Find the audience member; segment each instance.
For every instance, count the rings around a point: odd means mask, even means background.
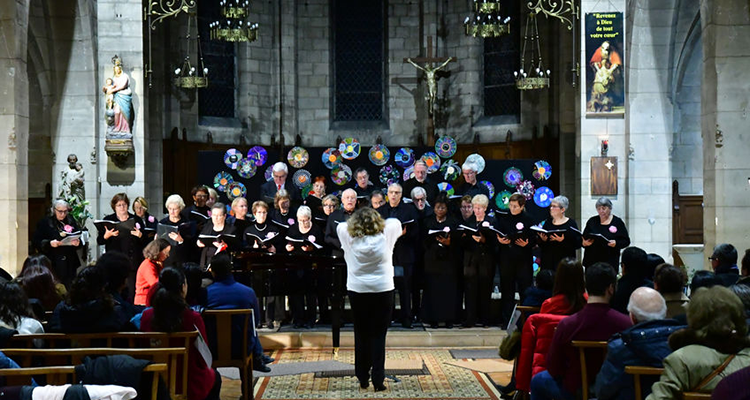
[[[622,276],[618,281],[616,290],[611,303],[612,308],[623,313],[627,313],[627,307],[630,296],[635,289],[643,286],[652,287],[654,283],[650,280],[654,275],[648,276],[649,270],[647,263],[648,257],[645,251],[635,246],[631,246],[624,249],[621,256],[621,260]]]
[[[152,301],[153,308],[145,309],[141,321],[141,331],[148,332],[174,332],[198,330],[203,338],[207,338],[205,326],[200,314],[190,309],[185,301],[187,286],[185,276],[180,270],[173,268],[165,268],[160,275],[158,287],[153,296]],[[188,361],[188,400],[220,400],[221,377],[219,373],[208,365],[196,346],[191,344],[189,348]]]
[[[581,263],[572,258],[565,258],[560,261],[557,267],[553,289],[553,296],[543,302],[540,312],[545,314],[568,315],[574,314],[583,309],[587,302],[586,285],[584,279],[584,271]]]
[[[647,254],[646,267],[645,278],[653,281],[656,270],[658,266],[665,263],[665,260],[659,254],[652,253]]]
[[[92,265],[81,270],[74,280],[66,302],[61,302],[55,309],[47,329],[52,332],[75,333],[90,333],[127,331],[132,329],[125,311],[121,305],[116,303],[112,297],[106,290],[106,275],[103,269]]]
[[[541,307],[542,303],[553,296],[553,292],[555,277],[555,271],[552,269],[544,269],[539,271],[538,271],[534,279],[535,285],[528,288],[525,292],[524,300],[522,305],[525,306]]]
[[[675,331],[685,327],[674,320],[666,319],[667,306],[665,300],[656,290],[645,287],[640,287],[633,291],[627,308],[630,318],[634,325],[615,335],[609,341],[606,359],[597,377],[595,392],[598,399],[603,400],[615,399],[628,400],[635,398],[633,377],[625,373],[625,366],[645,366],[661,368],[663,359],[672,352],[668,345],[668,337]],[[651,392],[651,385],[659,378],[641,376],[642,398]]]
[[[731,374],[730,374],[720,381],[712,393],[711,398],[713,400],[750,400],[750,367],[745,367]]]
[[[750,286],[742,284],[736,284],[729,287],[732,292],[739,297],[743,304],[748,322],[750,325]]]
[[[32,309],[38,318],[43,318],[44,311],[52,311],[55,307],[64,297],[67,292],[64,285],[58,282],[50,268],[51,262],[45,255],[34,255],[28,257],[24,262],[22,269],[16,279],[28,296]],[[33,307],[36,303],[42,309],[38,310]]]
[[[20,334],[27,334],[44,333],[43,325],[37,320],[33,318],[26,294],[19,284],[12,282],[0,283],[0,327],[15,330]]]
[[[253,289],[235,281],[232,271],[232,264],[228,255],[220,254],[213,258],[209,268],[215,282],[207,287],[207,299],[206,308],[211,309],[253,309],[253,320],[250,324],[254,326],[255,315],[260,316],[260,308],[258,300]],[[271,358],[264,355],[261,343],[253,326],[249,330],[248,346],[254,358],[253,363],[253,369],[262,372],[270,372],[271,370],[266,364],[272,362]],[[236,339],[232,344],[232,352],[238,359],[242,353],[240,338],[244,321],[237,317],[237,321],[233,321],[232,331],[232,337]],[[216,348],[216,335],[209,335],[209,339],[212,349]],[[215,332],[215,325],[210,327]]]
[[[745,253],[741,261],[741,276],[738,282],[746,285],[750,285],[750,249],[746,249]]]
[[[696,292],[699,288],[704,287],[709,288],[721,284],[721,282],[712,271],[701,270],[695,272],[690,284],[690,289],[691,295]]]
[[[163,262],[168,258],[171,248],[170,243],[165,239],[157,238],[147,244],[143,251],[144,260],[139,267],[136,277],[136,287],[134,301],[135,305],[149,306],[151,291],[158,281],[159,274],[163,267]]]
[[[690,300],[684,293],[684,289],[685,275],[682,269],[669,264],[664,263],[657,267],[654,276],[654,288],[661,294],[665,301],[667,307],[666,318],[674,318],[675,316],[685,314],[687,310],[687,306]]]
[[[573,399],[581,386],[581,375],[579,354],[572,346],[572,340],[600,341],[609,339],[612,335],[631,326],[632,322],[627,316],[610,308],[610,301],[615,291],[616,277],[614,270],[608,263],[598,262],[585,269],[586,286],[589,296],[587,305],[580,311],[560,321],[554,334],[547,358],[547,370],[539,373],[532,378],[531,389],[532,399]],[[596,371],[588,371],[588,376],[595,376]],[[600,365],[592,359],[590,365]]]
[[[708,289],[700,289],[694,294],[688,307],[687,317],[688,327],[669,336],[669,346],[675,351],[664,359],[664,370],[659,381],[652,386],[652,392],[646,400],[674,399],[679,397],[681,392],[711,392],[723,377],[750,365],[750,339],[743,305],[739,298],[725,287],[715,286]]]
[[[188,288],[185,299],[189,306],[200,313],[207,302],[207,290],[202,284],[204,274],[204,270],[196,263],[186,263],[182,265],[182,269],[186,277]],[[256,319],[260,318],[259,315]]]
[[[738,255],[737,251],[733,245],[727,243],[723,243],[716,246],[711,257],[709,257],[710,262],[713,269],[722,286],[728,287],[736,283],[739,278],[739,268],[737,265]]]
[[[122,310],[128,320],[132,319],[136,315],[141,313],[145,307],[141,306],[136,306],[125,300],[122,294],[127,289],[127,279],[129,275],[129,271],[130,261],[126,255],[120,252],[112,251],[104,254],[99,257],[95,266],[103,271],[105,276],[105,292],[114,300],[114,305]]]

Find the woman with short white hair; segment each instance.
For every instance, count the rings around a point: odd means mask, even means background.
[[[463,266],[466,319],[463,323],[464,327],[473,327],[478,323],[484,326],[489,326],[490,318],[490,303],[495,266],[495,250],[497,242],[494,235],[490,235],[487,229],[495,227],[496,223],[495,219],[486,213],[490,201],[485,194],[477,194],[472,199],[473,216],[464,223],[465,227],[462,231],[462,244],[464,251],[464,262]]]
[[[195,228],[187,218],[183,216],[182,212],[185,208],[185,203],[180,195],[174,194],[168,197],[165,202],[165,206],[168,212],[167,216],[158,222],[161,227],[157,227],[157,235],[169,241],[171,246],[171,250],[168,257],[163,263],[164,267],[180,267],[184,263],[190,261],[191,253],[195,246]]]
[[[314,324],[316,316],[316,306],[314,285],[310,284],[313,280],[313,272],[311,267],[298,268],[290,274],[291,278],[292,293],[290,297],[290,304],[295,328],[311,328]],[[297,224],[292,225],[287,232],[285,249],[291,254],[302,255],[317,254],[321,252],[324,239],[323,231],[312,222],[312,212],[310,208],[303,205],[297,209]]]
[[[537,234],[539,238],[539,244],[541,252],[541,268],[555,271],[559,263],[562,259],[567,257],[576,258],[576,252],[581,246],[581,233],[575,220],[566,216],[565,213],[569,205],[568,197],[560,195],[553,198],[550,203],[549,212],[550,216],[539,224]]]
[[[58,199],[53,202],[50,216],[45,217],[38,222],[32,242],[38,250],[49,258],[52,264],[52,270],[56,278],[62,283],[69,287],[80,264],[77,254],[77,249],[81,244],[79,239],[69,239],[75,235],[80,235],[80,230],[74,218],[69,214],[70,206],[65,200]]]

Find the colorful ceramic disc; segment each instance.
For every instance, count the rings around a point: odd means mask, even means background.
[[[509,201],[512,194],[511,192],[507,190],[502,190],[504,191],[499,192],[495,200],[496,206],[501,210],[507,210],[509,207]]]
[[[518,184],[522,182],[524,178],[523,174],[518,168],[514,167],[510,167],[504,172],[503,177],[505,184],[509,187],[515,188]]]
[[[455,192],[453,187],[447,182],[442,182],[437,184],[437,187],[440,192],[446,192],[448,196],[452,196]]]
[[[369,158],[372,163],[377,166],[383,166],[389,161],[390,157],[390,152],[388,148],[384,145],[380,144],[377,144],[370,148],[369,154]]]
[[[352,171],[350,167],[344,164],[340,164],[335,167],[331,170],[331,178],[334,183],[340,186],[344,185],[350,181],[352,177]]]
[[[441,162],[440,157],[436,154],[432,152],[427,152],[419,159],[423,161],[427,164],[427,171],[429,175],[439,170]]]
[[[288,152],[287,159],[290,165],[295,168],[301,168],[305,166],[309,160],[309,154],[307,150],[299,146],[295,146]]]
[[[227,172],[222,171],[217,174],[214,179],[214,188],[219,191],[225,191],[227,186],[234,182],[233,176]]]
[[[309,171],[301,169],[294,173],[293,178],[294,183],[297,188],[301,189],[311,184],[311,175]]]
[[[387,187],[394,183],[399,183],[400,173],[396,168],[391,165],[387,165],[380,168],[379,179],[382,184]]]
[[[456,161],[451,159],[446,161],[441,165],[440,169],[440,173],[444,179],[444,180],[449,181],[453,181],[459,177],[461,173],[461,168]]]
[[[446,158],[450,158],[455,154],[457,149],[457,145],[456,140],[449,136],[442,136],[436,141],[435,146],[435,150],[437,154],[441,157]]]
[[[479,183],[487,188],[489,192],[489,199],[491,199],[494,197],[495,193],[495,189],[494,185],[490,182],[485,180],[481,181]]]
[[[267,168],[264,173],[264,177],[267,182],[273,180],[273,175],[272,170],[273,166],[272,165],[268,167]]]
[[[343,158],[347,160],[352,160],[356,158],[360,154],[361,148],[360,144],[357,139],[349,137],[342,140],[342,141],[339,145],[339,150],[341,153]]]
[[[534,195],[535,191],[535,188],[530,180],[524,180],[516,186],[516,191],[521,194],[527,199],[525,200],[531,200]]]
[[[481,174],[485,168],[486,162],[485,164],[485,159],[480,155],[476,153],[469,155],[466,160],[466,162],[470,162],[475,163],[478,167],[477,174]]]
[[[545,186],[537,188],[534,194],[534,202],[540,207],[545,208],[550,206],[551,202],[554,197],[554,194],[551,189]]]
[[[322,161],[326,168],[331,169],[343,162],[343,158],[340,151],[335,148],[327,148],[323,153],[321,157]]]
[[[310,194],[312,191],[312,185],[308,185],[304,187],[303,187],[301,191],[301,193],[303,200],[307,198]]]
[[[240,161],[243,157],[242,153],[241,153],[236,149],[232,148],[227,150],[224,156],[224,161],[226,166],[232,169],[236,169],[238,166]]]
[[[249,150],[247,154],[247,158],[252,159],[255,161],[256,166],[260,167],[260,166],[264,165],[268,158],[267,151],[261,146],[254,146]]]
[[[237,169],[237,173],[243,178],[247,179],[251,178],[255,175],[257,171],[257,167],[254,159],[246,158],[241,160]]]
[[[404,182],[414,177],[414,168],[415,167],[411,166],[405,169],[403,173],[403,180]]]
[[[238,182],[234,182],[229,184],[226,189],[226,193],[229,199],[232,200],[239,197],[245,197],[247,190],[244,184]]]
[[[406,168],[410,166],[415,162],[415,158],[414,151],[409,148],[400,148],[394,156],[394,160],[398,166],[402,168]]]
[[[534,166],[533,177],[539,181],[544,181],[548,179],[551,175],[551,167],[549,163],[543,160],[538,160],[540,161],[535,162]]]

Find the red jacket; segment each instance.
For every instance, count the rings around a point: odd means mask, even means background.
[[[526,321],[522,331],[521,348],[516,371],[516,388],[530,393],[530,382],[532,377],[539,372],[546,370],[546,356],[554,335],[555,330],[559,322],[568,315],[544,314],[539,313],[530,316]]]

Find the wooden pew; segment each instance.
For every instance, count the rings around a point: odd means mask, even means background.
[[[23,385],[28,385],[33,377],[44,376],[48,385],[63,385],[69,383],[75,383],[75,366],[71,365],[67,366],[59,366],[37,367],[6,369],[0,369],[0,377],[6,377],[6,385],[10,386]],[[151,395],[152,400],[157,398],[158,384],[160,375],[165,377],[168,370],[168,365],[164,363],[155,363],[144,367],[143,372],[152,372]]]
[[[574,340],[572,343],[573,347],[578,348],[580,361],[582,385],[582,396],[583,400],[589,400],[589,379],[587,370],[586,351],[589,350],[603,352],[604,356],[602,362],[606,356],[608,341],[578,341]]]
[[[628,374],[633,375],[634,380],[635,400],[642,400],[642,391],[641,376],[646,375],[661,375],[663,371],[663,368],[659,368],[642,366],[626,366],[624,371]]]
[[[248,352],[248,333],[251,331],[253,311],[252,309],[233,309],[211,310],[203,310],[203,317],[206,324],[215,324],[215,330],[217,335],[216,339],[217,349],[212,368],[227,367],[234,367],[238,368],[240,372],[242,393],[242,400],[250,400],[254,399],[253,387],[253,355]],[[243,326],[241,332],[241,338],[233,337],[232,320],[236,318],[241,318]],[[233,358],[232,349],[232,344],[237,342],[241,343],[242,354],[237,358]]]

